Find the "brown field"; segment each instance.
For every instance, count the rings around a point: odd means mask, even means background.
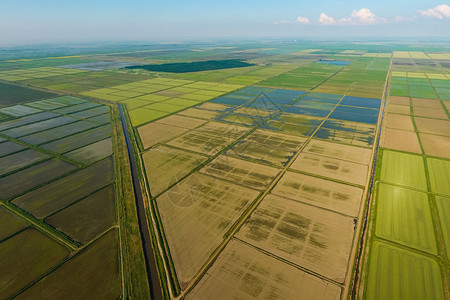
[[[399,105],[410,105],[410,102],[409,97],[391,96],[390,95],[390,100],[389,102],[392,106],[392,104]]]
[[[419,135],[425,154],[428,155],[440,157],[450,158],[450,137],[440,136],[422,133],[419,133]]]
[[[440,135],[450,136],[450,121],[442,120],[438,120],[423,118],[416,117],[414,118],[418,131],[421,133],[428,133]]]
[[[319,178],[287,171],[275,187],[272,192],[277,195],[301,202],[321,207],[351,216],[357,216],[360,208],[362,198],[363,190],[359,188],[339,183],[334,182]]]
[[[413,131],[406,131],[388,128],[385,128],[384,133],[382,139],[381,145],[386,148],[416,153],[420,154],[422,153],[418,139],[416,133]]]
[[[443,109],[442,107],[438,108],[430,108],[418,107],[414,107],[413,110],[414,115],[416,116],[434,118],[439,119],[443,119],[448,120],[447,114],[446,113]]]
[[[223,236],[251,201],[255,199],[259,193],[255,191],[203,175],[193,174],[157,198],[157,204],[179,282],[182,289],[186,286],[216,248],[223,241]]]
[[[253,126],[257,124],[259,121],[258,119],[252,116],[251,117],[246,115],[235,114],[231,113],[233,114],[228,114],[225,116],[221,117],[221,120],[232,123],[245,125],[249,126]]]
[[[171,90],[165,90],[157,92],[156,92],[153,94],[169,97],[178,97],[183,95],[186,93],[180,92],[179,92]]]
[[[156,196],[187,175],[197,166],[206,160],[208,157],[164,146],[158,146],[143,153],[142,155],[150,188],[150,191],[153,196]]]
[[[266,189],[273,180],[280,170],[270,167],[226,156],[219,156],[199,171],[206,175],[210,175],[222,179],[227,180],[240,185],[257,189]]]
[[[249,128],[232,124],[228,124],[224,123],[211,121],[200,127],[196,129],[196,130],[216,136],[223,136],[223,137],[235,139],[240,137],[249,130]]]
[[[345,280],[350,251],[352,244],[354,229],[353,219],[328,211],[276,196],[269,195],[264,199],[256,210],[236,235],[240,239],[266,251],[328,278],[341,283]]]
[[[208,120],[216,118],[217,116],[221,114],[221,112],[207,110],[194,108],[190,108],[179,113],[177,114],[180,115]]]
[[[226,153],[229,155],[233,155],[245,158],[249,158],[263,162],[281,166],[287,163],[291,158],[300,148],[307,138],[292,136],[271,131],[259,129],[237,144]]]
[[[370,149],[328,142],[312,139],[308,144],[303,151],[304,152],[312,153],[339,159],[345,160],[362,164],[369,164],[371,156],[371,151]]]
[[[368,167],[366,165],[349,162],[338,159],[307,153],[301,153],[296,159],[291,166],[291,168],[301,171],[326,177],[344,181],[361,185],[365,185],[367,176]]]
[[[202,125],[206,123],[206,121],[200,120],[193,118],[177,115],[172,115],[170,116],[162,119],[155,122],[153,123],[156,124],[163,124],[180,127],[189,129],[193,129]]]
[[[192,130],[174,139],[167,143],[168,145],[183,149],[190,150],[195,152],[204,154],[209,155],[213,155],[217,153],[228,145],[232,143],[235,139],[220,135],[210,134],[202,131]]]
[[[147,149],[156,144],[164,142],[173,138],[179,135],[187,132],[189,130],[184,128],[158,123],[150,123],[138,128],[139,135],[143,145],[143,149]]]
[[[304,136],[309,135],[316,129],[314,125],[311,125],[311,122],[317,122],[320,124],[322,118],[313,117],[306,115],[286,113],[281,113],[276,119],[272,119],[268,124],[268,128],[274,129],[283,133],[299,136]]]
[[[387,106],[387,110],[389,113],[404,114],[409,115],[410,113],[410,106],[403,105],[389,104],[391,105]]]
[[[450,110],[450,101],[444,101],[445,107],[446,105],[447,110]]]
[[[197,107],[197,108],[205,110],[218,111],[222,112],[229,108],[229,106],[222,104],[206,102],[206,103],[203,104]]]
[[[425,108],[429,108],[442,109],[442,108],[441,104],[439,100],[428,99],[416,98],[412,98],[412,104],[414,108],[421,107]]]
[[[234,113],[250,115],[255,116],[264,117],[268,117],[269,115],[273,113],[273,111],[266,110],[257,108],[247,107],[242,107],[233,111]]]
[[[322,300],[340,299],[341,290],[339,286],[311,275],[299,269],[280,261],[273,257],[257,250],[237,240],[232,240],[218,258],[215,263],[190,294],[185,298],[190,300],[205,299],[256,299],[271,299]]]
[[[389,128],[404,130],[409,131],[414,131],[414,127],[412,122],[412,118],[409,116],[395,114],[387,113],[385,116],[385,126]]]

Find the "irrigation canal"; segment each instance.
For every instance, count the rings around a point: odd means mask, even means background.
[[[141,237],[144,253],[150,289],[151,299],[163,300],[162,290],[159,279],[159,274],[156,266],[156,262],[151,241],[151,236],[150,234],[145,211],[144,201],[138,175],[134,152],[122,106],[120,103],[118,105],[127,147],[131,170],[133,184],[140,230]]]

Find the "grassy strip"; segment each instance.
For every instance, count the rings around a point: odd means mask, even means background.
[[[163,257],[159,250],[154,249],[159,249],[158,244],[156,237],[156,233],[153,226],[149,226],[150,231],[152,239],[152,246],[154,250],[155,259],[160,278],[169,278],[171,285],[172,293],[178,295],[180,290],[177,280],[173,278],[172,274],[168,277],[167,273],[166,273],[163,260],[166,260],[166,265],[168,262],[165,255]],[[170,299],[169,288],[166,280],[160,280],[163,293],[165,299]],[[153,224],[152,223],[150,208],[146,206],[146,213],[149,224]],[[170,264],[169,272],[174,271],[174,267],[173,264]],[[151,210],[154,211],[153,204]],[[157,234],[161,235],[160,234],[159,229]]]
[[[118,108],[116,106],[113,111],[112,117],[115,159],[115,167],[117,206],[119,213],[119,218],[122,246],[123,274],[125,291],[124,292],[125,298],[134,299],[150,299],[149,287],[147,279],[147,275],[138,223],[132,182],[126,146],[121,124]]]
[[[158,210],[155,209],[153,201],[149,204],[147,195],[145,193],[143,196],[146,201],[144,203],[151,235],[152,245],[159,274],[158,280],[160,280],[163,291],[164,297],[170,298],[166,278],[170,283],[170,287],[173,294],[177,296],[180,292],[180,289],[173,264],[169,254],[167,254],[169,250],[167,243],[164,236],[161,231],[162,225],[158,215],[154,212]],[[137,137],[135,130],[132,126],[126,107],[124,109],[124,114],[129,128],[133,128],[133,132],[130,132],[130,138],[133,145],[136,165],[137,166],[138,174],[141,185],[142,191],[146,190],[146,185],[148,186],[144,172],[143,164],[141,160]],[[156,221],[156,233],[155,231],[153,219]],[[167,266],[167,270],[169,274],[166,274],[166,268],[163,266]],[[162,255],[160,252],[160,246],[162,249]],[[156,234],[158,234],[158,239]]]

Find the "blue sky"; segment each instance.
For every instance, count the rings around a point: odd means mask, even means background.
[[[439,36],[450,37],[450,3],[441,1],[397,0],[358,1],[354,0],[311,0],[307,1],[299,0],[230,0],[226,1],[186,0],[156,1],[146,0],[80,0],[76,1],[58,0],[0,0],[0,44],[14,44],[48,42],[117,41],[137,41],[184,38],[189,39],[211,38],[254,37],[339,38],[415,36]]]

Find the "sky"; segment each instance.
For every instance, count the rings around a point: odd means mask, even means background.
[[[277,0],[178,0],[164,1],[142,0],[0,0],[0,44],[5,45],[57,42],[128,41],[155,41],[159,40],[229,38],[311,38],[344,39],[414,37],[450,37],[450,2],[427,0],[338,0]]]

